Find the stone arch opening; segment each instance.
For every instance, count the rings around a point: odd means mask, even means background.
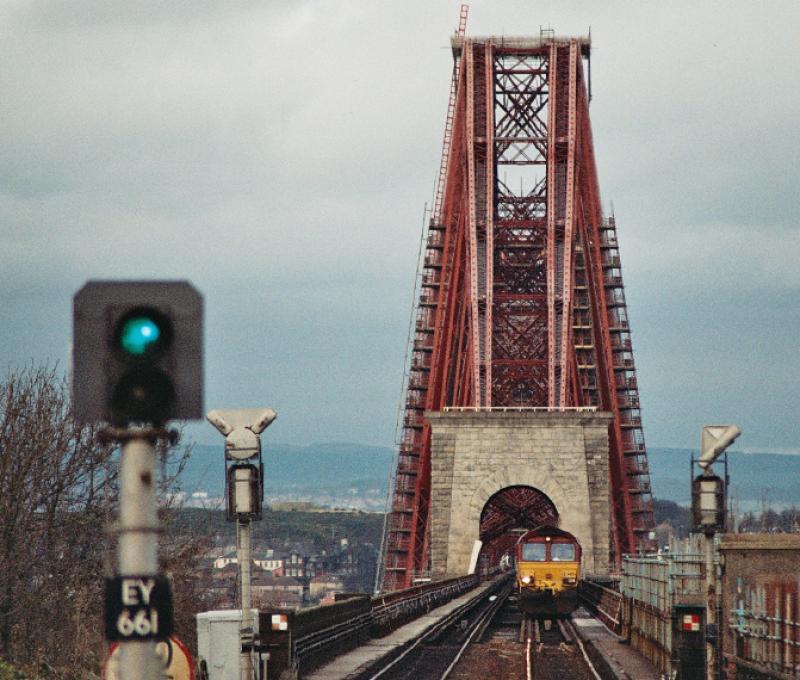
[[[482,568],[489,568],[498,564],[503,554],[512,551],[521,531],[547,524],[557,525],[559,516],[556,506],[547,494],[533,487],[525,485],[515,485],[503,488],[492,495],[483,507],[480,517],[480,529],[479,536],[482,543],[479,562]]]

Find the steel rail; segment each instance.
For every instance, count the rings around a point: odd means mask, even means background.
[[[475,637],[480,637],[486,629],[491,620],[508,597],[514,584],[509,584],[505,591],[495,599],[485,611],[475,624],[472,630],[456,654],[453,660],[441,675],[439,680],[446,680],[457,664],[468,647],[472,642]]]
[[[542,642],[540,623],[538,620],[531,622],[532,631],[528,633],[526,644],[526,672],[527,680],[532,680],[536,672],[536,651],[540,652],[544,646],[552,646]],[[557,620],[556,624],[562,639],[559,645],[562,649],[565,644],[577,643],[588,668],[595,680],[603,680],[587,653],[571,621]]]
[[[532,675],[533,669],[532,658],[531,654],[532,652],[531,639],[528,635],[526,642],[526,680],[532,680]]]
[[[602,680],[602,678],[596,669],[596,668],[590,659],[578,634],[571,622],[565,622],[565,627],[569,629],[579,648],[587,665],[595,680]]]
[[[479,605],[481,599],[488,599],[495,594],[495,589],[491,588],[482,594],[481,598],[477,598],[459,607],[429,628],[424,634],[420,636],[389,663],[371,675],[365,676],[364,680],[376,680],[403,660],[421,644],[447,628],[466,611]],[[511,583],[506,588],[506,592],[498,596],[486,610],[493,609],[493,613],[502,601],[507,597],[511,590]],[[485,611],[473,626],[469,641],[473,637],[476,629],[485,619]],[[444,675],[440,676],[439,680],[444,680],[451,671],[455,663],[453,663],[446,670]],[[459,659],[468,642],[463,645],[458,654]]]

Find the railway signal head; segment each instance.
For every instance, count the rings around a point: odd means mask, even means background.
[[[227,521],[247,522],[262,519],[264,473],[261,451],[260,433],[274,421],[277,415],[272,408],[249,408],[251,409],[212,410],[206,415],[207,419],[225,438]]]
[[[707,472],[694,478],[692,482],[692,518],[695,532],[710,535],[716,532],[723,531],[725,527],[725,485],[724,480]]]
[[[159,425],[170,419],[194,419],[202,416],[202,297],[188,282],[90,281],[75,295],[73,321],[73,405],[76,417],[81,422],[106,421],[118,426],[138,422]]]

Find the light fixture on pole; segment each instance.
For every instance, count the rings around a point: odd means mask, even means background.
[[[727,481],[727,456],[723,459],[725,470],[725,478],[714,475],[713,464],[741,434],[741,429],[735,425],[710,425],[703,427],[701,435],[701,453],[697,459],[692,458],[692,512],[694,531],[711,536],[716,532],[725,530],[726,489]],[[702,473],[694,477],[695,463],[700,467]]]
[[[693,521],[695,532],[714,535],[714,533],[725,530],[725,484],[723,479],[713,474],[703,474],[696,477],[692,483],[692,505]]]
[[[261,519],[263,500],[263,464],[261,450],[260,433],[273,422],[277,415],[271,408],[258,409],[214,410],[207,413],[207,419],[225,438],[225,467],[227,520],[237,522],[237,557],[240,575],[240,604],[242,612],[240,635],[241,648],[240,659],[240,680],[253,680],[253,665],[254,631],[252,622],[250,576],[251,548],[251,521]]]
[[[701,437],[701,452],[698,459],[691,458],[692,480],[692,511],[694,532],[704,534],[706,593],[705,631],[706,651],[706,680],[714,680],[719,662],[719,624],[717,615],[719,594],[714,545],[714,534],[726,529],[725,515],[726,503],[725,496],[728,476],[727,453],[724,459],[725,475],[724,479],[714,474],[713,464],[741,434],[741,429],[735,425],[712,425],[703,427]],[[702,473],[695,477],[695,463],[701,468]]]
[[[243,464],[230,465],[226,470],[227,478],[226,482],[227,492],[227,520],[232,521],[250,521],[262,519],[263,485],[262,486],[263,465]]]

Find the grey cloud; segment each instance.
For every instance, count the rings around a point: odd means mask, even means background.
[[[132,3],[121,0],[36,0],[29,3],[20,3],[15,15],[20,24],[42,30],[60,30],[89,27],[94,28],[125,27],[146,27],[173,24],[185,27],[187,23],[218,20],[228,15],[266,8],[277,11],[289,5],[278,0],[226,0],[222,2],[215,0],[173,0],[166,2],[159,0],[138,0]],[[302,0],[296,0],[295,6],[303,4]]]
[[[70,295],[89,277],[188,276],[207,294],[209,406],[267,401],[281,411],[281,439],[300,442],[330,437],[387,443],[391,439],[423,204],[429,200],[437,171],[451,66],[448,40],[457,20],[459,3],[367,1],[235,2],[7,2],[0,25],[0,177],[0,298],[2,363],[67,357]],[[561,34],[592,32],[594,41],[592,118],[602,197],[615,204],[648,429],[655,444],[695,444],[684,424],[723,394],[726,408],[744,414],[749,393],[764,395],[761,377],[771,356],[797,374],[797,358],[786,351],[797,280],[796,171],[800,93],[792,86],[799,7],[794,1],[772,3],[768,12],[748,3],[607,3],[600,12],[595,4],[472,0],[469,33],[531,34],[550,24]],[[725,342],[740,354],[737,382],[693,380],[710,364],[735,361],[736,352],[716,349],[705,340],[716,332],[715,298],[730,311],[761,308],[724,332]],[[788,414],[759,409],[748,427],[775,448],[792,445]],[[791,402],[790,388],[770,371],[777,401]],[[686,399],[687,383],[698,396]]]

